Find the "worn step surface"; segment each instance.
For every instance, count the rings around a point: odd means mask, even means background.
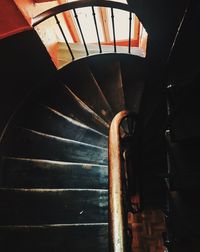
[[[2,188],[0,191],[0,225],[24,225],[55,224],[60,223],[64,224],[85,222],[90,223],[96,223],[107,222],[108,190],[92,189],[8,189]]]
[[[36,93],[34,98],[37,102],[48,106],[63,114],[80,122],[92,128],[105,134],[108,134],[108,129],[109,125],[99,116],[82,101],[68,88],[63,84],[55,84],[53,85],[44,87],[40,92]]]
[[[87,143],[103,147],[107,147],[107,137],[103,134],[69,117],[50,107],[43,105],[35,103],[31,103],[24,108],[18,116],[16,123],[17,125],[47,134],[74,140],[81,142]]]
[[[83,143],[67,139],[45,134],[27,129],[16,128],[9,131],[5,139],[3,153],[7,156],[22,157],[40,159],[45,159],[61,161],[72,162],[77,162],[82,163],[84,162],[89,163],[93,163],[107,165],[107,148],[97,147],[93,145]]]
[[[0,227],[0,248],[2,252],[11,252],[16,251],[25,252],[29,251],[30,252],[67,252],[78,252],[82,251],[93,252],[108,252],[108,227],[106,223],[100,224],[87,224],[65,225],[55,225],[33,226],[8,226]]]
[[[107,166],[101,165],[72,163],[51,161],[49,160],[31,159],[2,157],[2,162],[1,181],[2,187],[29,188],[75,188],[106,189],[108,186],[108,170]]]
[[[60,74],[62,78],[64,83],[86,104],[101,117],[106,121],[107,121],[109,124],[113,117],[113,115],[112,110],[107,101],[104,95],[104,90],[101,90],[89,67],[87,63],[83,61],[80,61],[75,64],[71,64],[67,66],[68,67],[60,69]]]

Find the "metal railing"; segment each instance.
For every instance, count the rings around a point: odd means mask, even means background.
[[[127,173],[127,167],[125,166],[126,160],[126,150],[121,147],[121,133],[120,135],[122,121],[126,118],[131,117],[132,120],[135,120],[134,116],[131,112],[127,111],[120,111],[114,118],[111,124],[109,134],[109,230],[110,252],[126,252],[131,251],[131,233],[128,227],[128,212],[134,212],[134,209],[131,208],[130,198],[128,198]]]
[[[88,56],[94,53],[90,53],[89,46],[86,42],[86,39],[84,34],[82,25],[80,21],[79,14],[77,13],[77,9],[88,7],[91,9],[91,13],[90,13],[93,18],[93,24],[95,29],[96,37],[96,43],[99,53],[108,52],[104,45],[109,45],[109,49],[112,46],[114,53],[122,51],[117,45],[116,23],[115,19],[116,17],[114,11],[116,10],[114,9],[126,11],[128,13],[127,18],[127,24],[128,28],[126,44],[124,50],[123,48],[123,53],[132,54],[136,54],[131,51],[132,46],[133,48],[133,41],[134,39],[132,35],[133,33],[133,23],[134,17],[133,19],[134,14],[131,8],[126,4],[121,3],[112,1],[104,0],[82,0],[78,1],[62,4],[47,10],[33,18],[33,27],[35,27],[46,20],[53,17],[55,20],[65,43],[66,43],[67,48],[72,62],[76,57],[74,51],[68,40],[67,36],[64,31],[66,27],[64,27],[58,15],[67,11],[72,11],[69,14],[74,16],[74,22],[80,35],[83,46],[85,52],[85,56]],[[97,15],[95,7],[103,7],[107,8],[107,12],[110,17],[111,22],[110,33],[112,33],[113,41],[106,43],[100,39],[100,23],[98,22],[96,17]],[[137,52],[138,56],[144,57],[142,53],[141,54]],[[139,45],[139,38],[138,36],[137,41]],[[105,52],[103,49],[104,46]]]

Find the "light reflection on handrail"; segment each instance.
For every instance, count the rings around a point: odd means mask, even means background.
[[[122,154],[120,148],[120,125],[123,119],[132,114],[128,111],[120,111],[114,118],[111,124],[109,134],[109,193],[109,222],[110,248],[110,252],[127,252],[126,232],[126,228],[125,217],[124,219],[125,213],[123,203],[123,186],[122,163],[121,158]]]

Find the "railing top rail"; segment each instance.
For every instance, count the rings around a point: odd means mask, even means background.
[[[130,12],[134,12],[133,11],[127,4],[106,0],[81,0],[79,1],[62,4],[47,10],[41,13],[33,18],[33,24],[32,22],[33,27],[39,24],[49,18],[63,12],[78,8],[89,7],[93,6],[102,7],[108,7],[116,9],[119,9]]]

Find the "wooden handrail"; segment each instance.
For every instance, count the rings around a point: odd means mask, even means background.
[[[109,137],[109,218],[110,252],[127,252],[126,231],[125,215],[123,203],[123,187],[122,180],[123,182],[122,167],[122,161],[121,159],[122,155],[120,147],[120,125],[123,119],[131,115],[130,111],[120,111],[114,118],[110,126]]]
[[[39,24],[47,19],[60,13],[74,9],[86,7],[96,6],[101,7],[107,7],[124,10],[126,11],[133,12],[130,7],[126,4],[121,3],[107,0],[80,0],[82,1],[71,2],[56,6],[45,11],[38,15],[33,18],[33,24],[32,22],[33,27]]]

